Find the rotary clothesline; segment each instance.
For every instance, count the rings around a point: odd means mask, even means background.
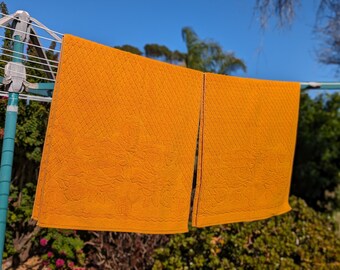
[[[50,29],[42,24],[42,23],[36,20],[35,18],[31,17],[30,20],[31,18],[30,24],[33,26],[41,29],[44,30],[49,33],[54,33],[54,34],[63,36],[64,34]],[[19,17],[15,16],[18,12],[23,12],[20,10],[18,11],[12,15],[7,14],[0,12],[1,15],[3,15],[3,17],[7,17],[11,19],[13,19],[17,21],[24,22],[26,23],[27,21]],[[55,38],[59,41],[60,37],[59,36],[59,40],[58,38]],[[53,37],[55,37],[54,35]]]
[[[4,78],[0,78],[3,87],[6,91],[1,91],[0,95],[4,96],[8,95],[3,142],[1,161],[0,180],[0,263],[2,266],[2,260],[5,238],[9,191],[10,187],[14,152],[14,146],[18,108],[18,99],[25,99],[50,102],[51,97],[42,97],[23,94],[21,92],[25,90],[30,93],[50,96],[54,87],[55,77],[55,72],[57,67],[58,61],[48,59],[46,52],[51,51],[59,54],[58,50],[42,46],[40,39],[42,36],[37,34],[35,27],[43,30],[53,38],[42,38],[49,41],[55,41],[58,45],[63,40],[58,36],[63,34],[51,30],[37,20],[33,18],[25,11],[18,11],[11,15],[0,13],[4,16],[0,20],[0,25],[7,29],[13,29],[12,37],[10,38],[5,35],[1,36],[2,39],[10,41],[13,45],[13,49],[2,48],[2,55],[12,59],[12,61],[7,61],[3,59],[6,64],[4,71]],[[47,78],[44,77],[26,73],[26,69],[41,72],[41,68],[31,67],[26,63],[32,63],[41,64],[46,74]],[[25,46],[32,46],[37,53],[37,56],[32,56],[25,53]],[[41,83],[29,83],[26,78],[33,78],[45,81]]]
[[[36,96],[24,94],[19,94],[19,99],[34,101],[45,102],[51,102],[52,98],[48,97]],[[0,90],[0,96],[3,97],[8,97],[8,92]]]
[[[301,89],[304,90],[338,90],[333,88],[335,87],[339,87],[337,83],[309,83],[305,82],[307,83],[301,83]],[[37,96],[35,95],[19,94],[19,99],[34,101],[43,102],[48,102],[48,103],[52,102],[52,98],[50,97],[44,97],[39,95]],[[4,97],[8,97],[9,92],[4,91],[0,91],[0,96]],[[40,91],[40,94],[43,89],[38,89],[35,91]],[[0,84],[0,87],[4,85]],[[36,94],[39,94],[39,92],[36,92]]]
[[[58,40],[53,39],[38,35],[32,34],[30,35],[46,40],[54,42],[61,44],[62,42]],[[2,25],[1,27],[9,30],[13,30],[13,28],[6,26]],[[20,33],[26,34],[26,32],[19,30],[15,30]],[[0,13],[1,14],[3,15],[3,13]]]

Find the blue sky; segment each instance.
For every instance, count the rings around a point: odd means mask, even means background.
[[[92,40],[110,46],[128,44],[142,48],[147,43],[157,43],[166,45],[171,49],[186,50],[181,37],[181,28],[188,25],[193,28],[201,38],[210,38],[220,43],[226,51],[234,51],[236,56],[244,60],[248,68],[247,73],[239,72],[235,75],[239,76],[277,80],[300,81],[336,81],[340,79],[332,67],[319,64],[316,58],[317,40],[313,34],[313,28],[318,1],[303,0],[295,21],[291,29],[285,30],[277,29],[273,23],[264,33],[260,30],[257,18],[253,14],[255,0],[171,0],[138,0],[105,0],[92,1],[66,0],[51,1],[35,0],[6,0],[10,13],[20,9],[28,11],[34,17],[52,29],[64,33],[68,33]]]

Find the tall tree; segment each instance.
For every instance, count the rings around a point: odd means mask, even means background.
[[[321,1],[318,16],[318,22],[315,27],[316,32],[321,38],[321,43],[319,49],[318,56],[321,63],[333,65],[337,66],[340,71],[340,0],[328,0],[326,1]]]
[[[186,54],[179,51],[178,50],[172,51],[166,46],[157,44],[146,44],[144,47],[145,52],[145,56],[165,61],[171,63],[176,64],[180,64],[184,62],[186,55]]]
[[[117,46],[115,47],[119,49],[140,55],[178,65],[184,65],[190,68],[206,72],[210,72],[222,74],[229,74],[240,69],[246,72],[246,67],[245,63],[231,52],[225,52],[221,46],[216,42],[208,40],[201,40],[195,32],[194,30],[188,27],[184,27],[182,30],[182,38],[186,45],[187,52],[181,52],[177,50],[172,51],[167,46],[158,44],[146,44],[144,47],[144,53],[137,48],[129,45]]]
[[[141,55],[144,53],[141,51],[136,47],[130,45],[124,44],[126,45],[119,46],[115,46],[116,49],[118,49],[129,52],[134,54]]]
[[[8,61],[11,61],[11,57],[13,48],[13,42],[7,38],[12,38],[12,32],[14,32],[7,28],[2,28],[1,30],[3,29],[5,38],[3,39],[3,43],[1,47],[0,60],[0,76],[4,77],[4,68]],[[1,13],[6,14],[8,14],[8,11],[7,6],[3,1],[2,3],[1,1],[0,6]],[[11,25],[7,24],[6,27],[8,27]],[[4,16],[6,15],[1,15]]]
[[[318,48],[318,58],[321,63],[334,65],[339,71],[340,67],[340,0],[318,0],[318,8],[316,16],[316,22],[314,28],[316,34],[321,40],[320,45]],[[301,0],[257,0],[255,6],[255,13],[260,17],[260,24],[262,28],[265,28],[271,18],[278,18],[278,27],[289,27],[293,22],[298,9],[301,5]]]
[[[306,200],[309,205],[319,210],[326,211],[332,211],[340,208],[340,94],[336,93],[332,95],[319,95],[316,99],[312,99],[308,94],[304,93],[301,96],[301,102],[298,133],[297,144],[295,155],[294,166],[291,189],[292,193]]]
[[[239,58],[235,57],[234,53],[224,52],[221,46],[217,43],[213,41],[201,40],[194,31],[194,30],[188,27],[182,28],[182,37],[186,44],[187,50],[187,54],[185,59],[187,67],[207,72],[210,72],[222,74],[228,74],[239,69],[246,71],[246,66],[244,62]]]

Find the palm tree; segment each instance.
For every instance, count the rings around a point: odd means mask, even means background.
[[[193,29],[186,27],[182,29],[182,36],[187,48],[187,52],[185,58],[186,67],[202,71],[223,74],[228,74],[239,69],[246,71],[246,66],[244,62],[239,58],[235,57],[234,53],[224,52],[221,46],[217,43],[213,41],[201,40],[193,30]]]
[[[209,72],[223,74],[228,74],[239,69],[246,71],[246,65],[240,58],[235,57],[234,53],[224,52],[221,46],[215,42],[207,40],[201,40],[193,30],[187,26],[182,29],[182,36],[187,48],[187,52],[185,53],[177,51],[178,50],[172,51],[166,46],[157,44],[146,44],[144,47],[144,56],[179,65],[185,64],[187,67],[205,72]]]

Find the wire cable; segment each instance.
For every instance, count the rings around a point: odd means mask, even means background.
[[[48,38],[43,36],[37,35],[30,33],[25,32],[17,29],[13,29],[13,28],[2,25],[0,25],[0,27],[1,27],[11,30],[22,33],[27,34],[29,34],[31,36],[35,36],[42,39],[48,40],[54,42],[60,43],[61,44],[62,42],[55,39]]]
[[[39,76],[27,74],[15,71],[10,71],[17,74],[24,75],[28,77],[36,78],[49,81],[55,82],[55,80],[47,78],[46,78]],[[0,66],[0,70],[1,69],[5,70],[5,68]]]
[[[6,39],[13,41],[22,43],[28,45],[36,47],[46,49],[44,50],[54,51],[58,53],[60,53],[60,50],[57,50],[41,46],[26,42],[13,39],[14,38],[10,38],[0,35],[1,38]]]
[[[50,62],[52,62],[58,64],[59,64],[59,61],[48,59],[43,58],[36,56],[23,53],[14,51],[9,49],[1,48],[0,49],[0,50],[7,51],[11,51],[9,52],[15,53],[29,57],[31,57],[42,60],[46,60]]]
[[[34,67],[28,66],[23,65],[25,66],[25,67],[29,69],[36,70],[44,72],[50,72],[54,73],[55,76],[56,74],[56,72],[54,71],[50,71]],[[0,59],[1,62],[12,63],[11,61],[8,61]]]
[[[46,31],[47,30],[48,30],[56,34],[63,36],[65,34],[49,29],[50,28],[40,26],[34,23],[25,21],[13,16],[0,12],[0,14],[4,16],[4,17],[8,17],[22,22],[30,24],[38,28],[40,28]]]
[[[24,59],[21,57],[14,56],[9,54],[2,53],[2,55],[9,57],[10,57],[22,60],[26,62],[29,62],[45,66],[50,66],[54,68],[58,68],[58,66],[45,64],[40,62],[38,62],[31,60]],[[0,55],[1,57],[1,53]]]

